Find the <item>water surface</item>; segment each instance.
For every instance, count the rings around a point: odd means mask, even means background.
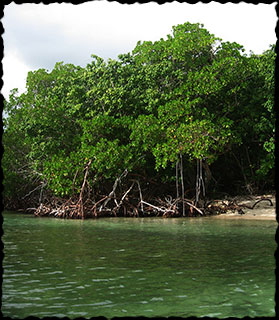
[[[2,298],[2,314],[14,318],[23,318],[27,316],[47,317],[51,316],[72,318],[81,317],[89,318],[99,316],[110,318],[117,316],[131,316],[162,317],[175,316],[184,317],[195,316],[199,317],[208,316],[220,318],[248,316],[252,317],[275,316],[275,264],[274,253],[276,248],[275,235],[277,224],[273,221],[225,220],[205,218],[182,218],[174,219],[152,218],[105,218],[85,221],[48,218],[36,218],[31,215],[4,212],[3,237],[4,248]]]

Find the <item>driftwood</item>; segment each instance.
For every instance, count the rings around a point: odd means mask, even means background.
[[[224,200],[214,200],[207,203],[205,210],[207,214],[216,214],[225,213],[228,211],[236,211],[240,214],[245,214],[245,213],[242,208],[246,208],[252,210],[256,207],[257,204],[263,201],[268,201],[271,207],[272,206],[273,206],[272,200],[268,198],[263,198],[258,200],[251,206],[250,206],[246,204],[238,204],[236,199],[231,200],[227,200],[227,204]],[[212,204],[215,202],[219,202],[221,204]]]
[[[264,198],[262,199],[261,199],[255,202],[251,209],[254,209],[257,204],[262,201],[268,201],[270,204],[270,206],[273,206],[273,204],[271,200],[272,199]]]

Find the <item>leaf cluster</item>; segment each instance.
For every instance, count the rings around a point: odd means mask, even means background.
[[[44,69],[28,73],[25,92],[21,95],[14,89],[4,107],[5,111],[3,144],[5,151],[2,163],[4,172],[5,196],[16,197],[19,186],[31,189],[43,183],[56,195],[69,197],[80,192],[86,166],[90,162],[89,176],[87,189],[101,188],[107,183],[111,183],[125,170],[145,176],[158,178],[167,183],[173,181],[175,172],[171,171],[181,154],[186,166],[194,168],[197,159],[207,162],[217,172],[221,162],[237,152],[244,174],[253,182],[268,178],[274,167],[274,136],[275,124],[273,107],[274,91],[274,71],[275,55],[273,46],[261,55],[246,55],[243,47],[236,43],[225,42],[216,37],[199,24],[186,23],[174,27],[167,37],[154,42],[149,41],[139,42],[131,53],[119,55],[118,59],[106,61],[92,54],[92,61],[85,68],[60,62],[50,72]],[[239,176],[234,165],[228,163],[232,169],[229,176],[231,180]]]

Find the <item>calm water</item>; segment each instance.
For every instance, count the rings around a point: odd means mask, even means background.
[[[276,248],[275,235],[277,224],[272,221],[223,220],[208,218],[165,219],[147,218],[104,218],[96,220],[78,221],[47,218],[35,218],[29,215],[12,213],[3,213],[4,220],[2,240],[4,244],[2,299],[2,314],[14,318],[23,318],[31,315],[39,317],[50,316],[74,318],[104,316],[108,318],[116,316],[130,316],[163,317],[174,316],[187,317],[191,316],[236,317],[275,316],[275,271],[274,253]]]

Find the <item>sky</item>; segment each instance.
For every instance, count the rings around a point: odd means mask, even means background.
[[[276,3],[256,5],[242,2],[237,4],[230,3],[222,4],[216,2],[191,4],[186,2],[173,2],[160,5],[154,2],[143,4],[136,3],[131,5],[105,1],[90,1],[77,5],[69,3],[54,3],[49,5],[28,3],[20,4],[12,3],[4,6],[4,15],[2,22],[4,29],[3,39],[4,43],[4,57],[2,61],[4,85],[0,91],[7,100],[10,90],[17,87],[20,93],[24,93],[27,73],[42,68],[51,71],[56,62],[72,63],[84,67],[92,60],[91,53],[106,59],[116,59],[119,54],[131,52],[139,41],[157,41],[171,33],[173,26],[187,22],[196,23],[202,23],[209,32],[225,41],[236,42],[244,46],[247,53],[251,51],[259,55],[277,41],[275,31],[277,20],[275,8]]]

